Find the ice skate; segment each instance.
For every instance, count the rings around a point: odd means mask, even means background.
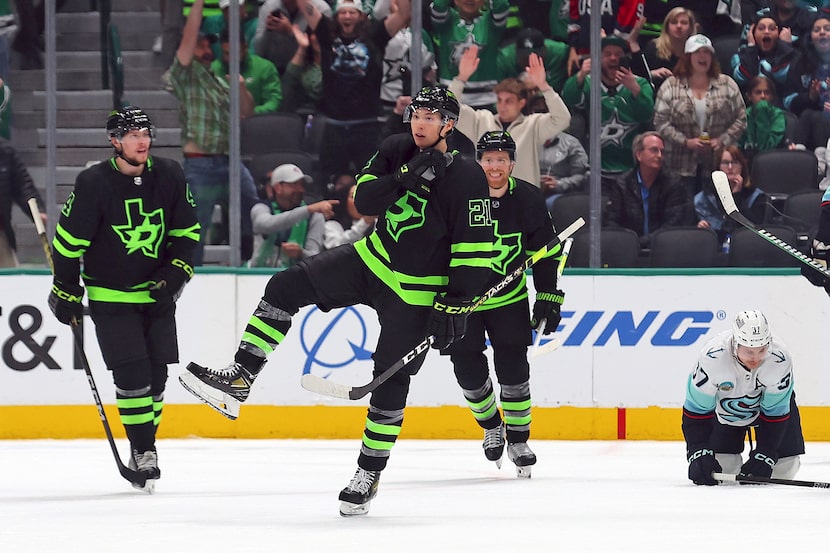
[[[530,478],[532,467],[536,462],[536,456],[526,443],[514,443],[508,444],[507,449],[508,458],[516,465],[517,476],[521,478]]]
[[[160,471],[158,467],[157,452],[151,450],[140,453],[133,449],[127,466],[132,470],[136,471],[146,476],[146,480],[143,486],[136,483],[132,483],[133,487],[149,494],[153,494],[155,483],[160,477]]]
[[[210,369],[191,362],[187,366],[187,372],[180,374],[179,380],[183,387],[220,413],[233,421],[238,417],[241,403],[245,401],[249,394],[251,385],[255,378],[254,374],[238,363],[233,363],[222,369]]]
[[[482,446],[487,459],[496,463],[497,468],[501,469],[503,452],[505,444],[505,431],[504,424],[500,422],[499,426],[492,429],[486,429]]]
[[[339,495],[340,505],[340,514],[345,517],[368,514],[370,503],[377,493],[380,475],[380,471],[367,471],[359,467],[348,486],[341,491]]]

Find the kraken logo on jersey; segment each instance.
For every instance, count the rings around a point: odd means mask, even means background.
[[[400,237],[405,231],[423,226],[425,219],[424,213],[427,203],[426,199],[422,198],[415,194],[408,191],[405,195],[400,198],[391,206],[386,210],[386,223],[387,231],[394,240],[398,241]]]
[[[729,422],[736,422],[752,420],[756,416],[759,411],[761,398],[761,393],[754,396],[746,396],[734,398],[726,398],[722,399],[720,405],[723,410],[722,417]]]
[[[499,274],[506,275],[508,266],[513,262],[519,254],[521,249],[521,232],[503,234],[499,233],[499,220],[494,220],[494,241],[493,248],[492,269]]]
[[[128,256],[139,250],[147,257],[158,258],[158,254],[162,240],[165,235],[164,228],[163,209],[159,208],[149,213],[144,211],[143,202],[141,198],[125,200],[125,210],[127,222],[125,225],[112,225],[113,229],[125,245]]]

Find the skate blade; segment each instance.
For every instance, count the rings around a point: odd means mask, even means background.
[[[341,501],[339,511],[341,516],[346,517],[366,515],[369,511],[370,501],[362,504],[356,504],[345,501]]]
[[[155,484],[157,479],[148,479],[143,486],[136,483],[131,483],[134,488],[147,494],[153,494],[154,492]]]
[[[518,478],[524,478],[531,479],[532,465],[526,466],[516,466],[516,474]]]
[[[180,384],[188,391],[215,410],[232,421],[238,419],[240,408],[240,402],[226,393],[206,385],[190,372],[184,372],[179,377]]]
[[[501,458],[498,459],[494,461],[497,467],[497,469],[501,469],[503,463],[503,459]]]

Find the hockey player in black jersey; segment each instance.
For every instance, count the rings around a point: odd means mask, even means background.
[[[484,455],[500,467],[506,436],[508,458],[516,465],[518,477],[529,477],[537,458],[527,444],[530,433],[531,403],[527,346],[531,344],[531,328],[540,330],[541,320],[545,320],[544,335],[555,331],[560,321],[560,309],[565,294],[557,288],[557,266],[562,248],[558,246],[533,266],[533,279],[537,291],[531,320],[525,276],[519,279],[487,301],[468,317],[466,335],[441,353],[450,354],[457,380],[477,422],[484,430]],[[507,131],[490,131],[482,135],[477,145],[477,157],[487,177],[494,228],[493,270],[499,279],[514,270],[525,258],[544,246],[556,236],[544,199],[538,187],[510,175],[515,162],[516,144]],[[493,348],[495,370],[500,387],[500,397],[504,418],[500,414],[485,354],[485,331]]]
[[[314,304],[324,311],[362,303],[376,309],[381,329],[374,356],[374,375],[380,374],[427,336],[434,336],[433,348],[443,349],[462,337],[473,297],[484,291],[489,277],[493,235],[486,178],[475,161],[447,151],[446,137],[453,131],[460,110],[456,97],[445,89],[428,87],[421,90],[404,113],[404,121],[411,123],[411,134],[396,134],[385,139],[359,175],[354,204],[360,213],[378,216],[375,232],[362,240],[322,252],[272,276],[245,330],[233,362],[225,368],[205,368],[191,362],[179,379],[188,390],[229,418],[237,418],[240,403],[247,398],[252,383],[270,354],[289,331],[292,316],[303,306]],[[411,376],[417,373],[425,358],[423,353],[372,392],[356,474],[340,495],[340,511],[343,516],[366,514],[401,427]]]
[[[65,325],[77,324],[83,316],[81,276],[86,287],[91,315],[104,361],[112,373],[116,391],[116,402],[131,448],[129,467],[147,475],[146,483],[141,489],[151,493],[160,474],[155,444],[156,431],[161,418],[168,363],[178,362],[175,315],[175,302],[192,273],[191,256],[199,240],[199,229],[194,202],[180,165],[174,161],[150,156],[155,130],[150,118],[139,108],[128,107],[111,112],[107,121],[107,133],[115,152],[114,157],[82,171],[77,177],[74,189],[63,206],[53,242],[54,280],[48,303],[58,320]]]

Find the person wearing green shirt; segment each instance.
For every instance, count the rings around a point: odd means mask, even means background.
[[[278,111],[282,100],[281,81],[277,70],[274,64],[268,60],[250,52],[244,38],[240,34],[240,45],[239,49],[240,65],[239,73],[244,78],[246,87],[253,97],[254,101],[254,113],[269,113]],[[211,69],[218,77],[225,78],[230,74],[229,64],[230,52],[229,33],[226,28],[222,33],[220,42],[222,53],[221,59],[215,59],[211,65]]]
[[[546,70],[546,80],[553,89],[560,93],[567,77],[566,70],[566,65],[568,54],[568,46],[564,43],[545,38],[541,31],[534,28],[528,27],[519,32],[514,43],[507,45],[499,51],[497,60],[498,74],[499,80],[512,77],[517,78],[528,68],[530,54],[535,53],[542,59]]]
[[[212,35],[218,38],[228,28],[230,0],[220,0],[219,3],[222,13],[213,15],[204,15],[200,30],[207,35]],[[237,0],[239,5],[240,14],[239,19],[241,27],[241,33],[248,47],[253,47],[257,26],[257,22],[256,11],[252,16],[248,9],[245,0]],[[222,55],[221,45],[217,42],[213,42],[212,48],[214,59],[221,59]]]

